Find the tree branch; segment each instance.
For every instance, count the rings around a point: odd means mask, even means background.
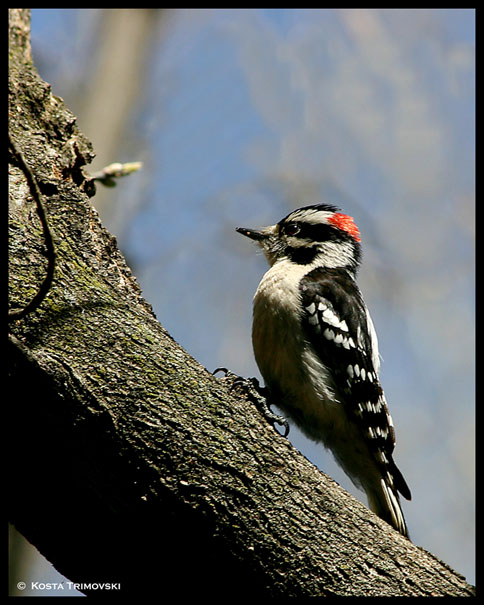
[[[77,128],[74,117],[38,76],[30,60],[27,35],[29,12],[23,9],[10,9],[10,133],[23,153],[43,195],[46,216],[56,248],[56,268],[50,290],[35,311],[12,323],[9,344],[9,405],[11,412],[10,518],[17,528],[70,580],[83,583],[120,582],[122,594],[153,594],[175,590],[183,596],[325,596],[472,595],[472,588],[449,567],[399,535],[317,469],[268,425],[254,406],[230,388],[231,378],[217,380],[185,352],[158,323],[110,234],[104,229],[88,199],[88,181],[81,168],[92,159],[91,147]],[[17,165],[10,166],[10,305],[22,309],[45,275],[45,251],[39,219],[32,209],[25,173]]]
[[[46,275],[34,297],[26,306],[19,310],[9,311],[8,318],[8,322],[20,319],[37,308],[44,298],[50,288],[52,282],[55,265],[55,252],[52,238],[43,207],[42,198],[40,191],[35,178],[28,166],[21,152],[17,149],[15,144],[9,134],[9,144],[10,150],[17,164],[22,170],[29,186],[30,193],[35,201],[38,215],[42,225],[47,253],[47,264]]]

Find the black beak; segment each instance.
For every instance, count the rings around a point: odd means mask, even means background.
[[[261,231],[250,229],[239,227],[237,227],[236,230],[237,232],[254,240],[258,241],[268,238],[267,234],[262,231]]]

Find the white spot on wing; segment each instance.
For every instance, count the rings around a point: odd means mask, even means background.
[[[377,452],[377,455],[382,463],[387,464],[388,464],[388,460],[385,454],[382,450],[379,449]]]
[[[339,328],[343,331],[348,331],[348,327],[346,321],[344,320],[340,322]]]
[[[330,309],[326,308],[323,312],[323,318],[329,323],[334,326],[339,325],[339,320],[335,314]]]

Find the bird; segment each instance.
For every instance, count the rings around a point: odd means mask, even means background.
[[[336,461],[357,487],[366,493],[370,509],[404,536],[410,538],[400,501],[399,495],[411,500],[411,491],[392,457],[396,442],[394,426],[379,377],[380,363],[377,335],[369,312],[356,281],[362,257],[360,232],[353,218],[331,204],[315,204],[296,209],[275,224],[261,229],[237,227],[236,231],[256,242],[264,253],[270,267],[261,279],[253,299],[252,341],[255,358],[271,401],[310,438],[331,451]]]

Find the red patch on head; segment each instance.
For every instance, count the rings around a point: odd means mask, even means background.
[[[328,222],[348,233],[350,235],[358,242],[361,242],[359,230],[352,217],[348,215],[341,213],[334,213],[328,220]]]

